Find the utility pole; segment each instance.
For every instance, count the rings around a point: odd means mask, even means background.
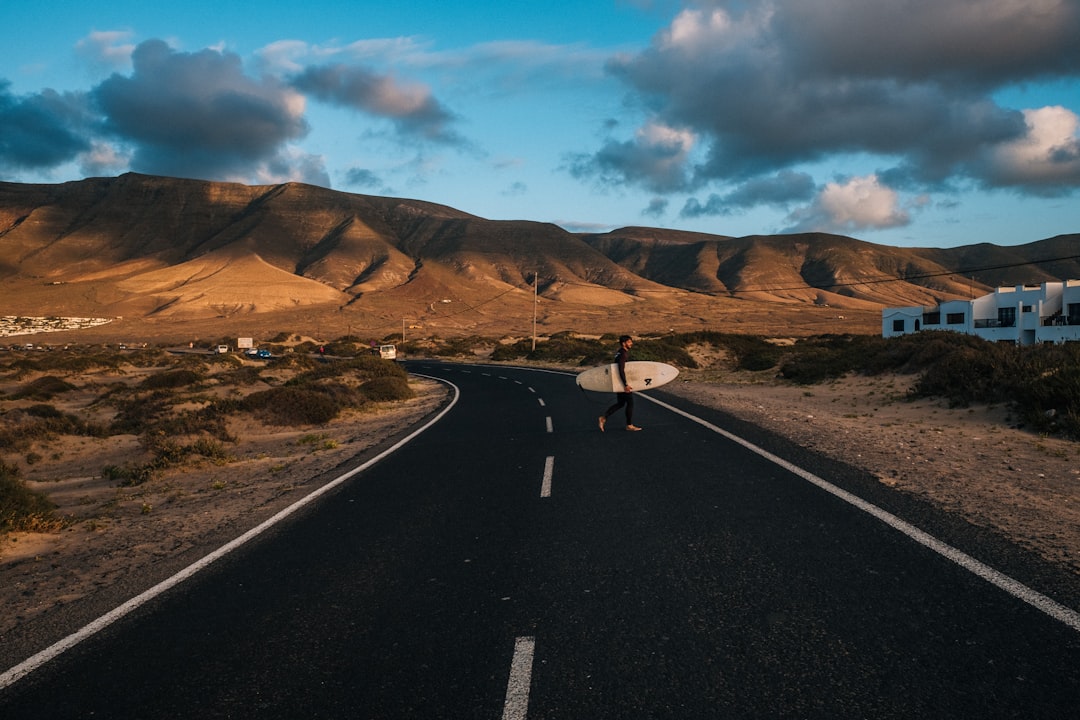
[[[537,294],[538,284],[538,273],[534,271],[534,297],[533,320],[532,345],[532,350],[535,351],[536,347],[536,336],[537,314],[537,310],[538,298]]]
[[[404,345],[406,341],[405,333],[406,331],[406,320],[404,317],[402,320],[402,344]]]

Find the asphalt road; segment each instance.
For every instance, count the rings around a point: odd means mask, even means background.
[[[564,373],[412,362],[412,372],[448,379],[461,394],[443,418],[403,447],[227,555],[0,690],[0,718],[680,718],[1076,718],[1080,705],[1080,630],[1075,579],[1040,565],[1018,549],[859,478],[858,474],[766,436],[750,438],[797,463],[786,467],[716,431],[730,419],[665,398],[711,426],[639,397],[635,420],[645,431],[625,433],[617,416],[601,434],[595,420],[611,398],[582,394]]]

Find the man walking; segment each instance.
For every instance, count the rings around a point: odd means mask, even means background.
[[[625,371],[625,363],[629,360],[630,350],[633,344],[632,338],[628,335],[624,335],[619,338],[620,347],[615,356],[619,377],[624,387],[624,391],[616,394],[616,403],[607,409],[605,413],[598,418],[599,430],[604,431],[607,419],[621,408],[625,408],[626,427],[627,431],[638,431],[642,429],[632,423],[634,402],[633,389],[627,382]]]

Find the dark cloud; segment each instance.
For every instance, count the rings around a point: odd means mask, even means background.
[[[699,188],[712,183],[741,183],[794,165],[859,154],[879,156],[896,165],[879,172],[880,177],[902,177],[913,186],[932,187],[960,177],[995,186],[1031,187],[1023,176],[1037,175],[1040,182],[1071,186],[1080,181],[1080,170],[1070,161],[1070,137],[1039,146],[1047,153],[1025,158],[1044,166],[1037,171],[1009,165],[1001,149],[1031,140],[1037,130],[1019,109],[1000,106],[991,94],[1012,84],[1080,76],[1080,3],[1070,0],[896,0],[887,4],[856,0],[805,0],[750,3],[718,0],[698,3],[680,13],[644,52],[613,58],[608,69],[629,86],[652,115],[646,124],[682,128],[696,137],[702,152],[661,167],[646,161],[657,149],[641,135],[629,140],[609,140],[594,154],[578,157],[573,167],[579,177],[590,173],[609,180],[633,183],[660,192]]]
[[[439,142],[457,144],[463,140],[448,127],[457,119],[431,93],[427,86],[402,84],[389,75],[382,75],[360,67],[338,64],[309,67],[291,80],[295,88],[329,104],[350,108],[392,121],[400,133]]]
[[[79,154],[89,151],[91,146],[86,134],[93,119],[88,110],[85,94],[59,93],[49,90],[26,96],[15,96],[9,92],[10,83],[0,80],[0,169],[24,170],[48,169],[76,159]]]
[[[640,129],[632,141],[608,140],[600,150],[593,155],[581,154],[569,156],[568,168],[571,174],[579,179],[594,178],[604,185],[620,186],[627,183],[638,184],[656,193],[668,193],[688,189],[691,183],[686,170],[686,161],[694,143],[693,134],[658,124],[649,124]]]
[[[688,199],[679,215],[685,218],[692,218],[710,215],[731,215],[738,211],[762,205],[784,207],[797,202],[806,202],[813,197],[815,190],[814,181],[809,174],[785,170],[773,176],[751,179],[726,195],[711,194],[703,205],[695,198]]]
[[[658,197],[651,199],[648,205],[643,209],[641,214],[646,217],[659,218],[663,217],[667,210],[669,202],[666,198]]]
[[[357,167],[349,169],[346,173],[345,183],[349,186],[363,188],[375,188],[381,186],[382,182],[375,173],[369,170]]]
[[[806,2],[785,3],[774,24],[775,36],[790,56],[803,62],[804,73],[895,79],[904,82],[951,84],[966,87],[996,88],[1004,84],[1058,76],[1075,76],[1080,70],[1080,5],[1073,0],[894,0],[884,4],[854,0],[813,0]]]
[[[206,49],[195,53],[177,52],[160,40],[149,40],[137,46],[132,56],[133,70],[130,76],[115,74],[96,87],[91,93],[105,119],[107,131],[133,147],[132,169],[153,174],[201,177],[213,179],[263,172],[274,174],[286,170],[310,176],[313,170],[309,158],[291,158],[284,150],[286,143],[303,137],[309,130],[303,116],[304,100],[297,92],[270,77],[252,78],[244,74],[238,55]]]

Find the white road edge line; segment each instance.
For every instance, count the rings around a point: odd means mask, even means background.
[[[1080,633],[1080,613],[1063,605],[923,531],[907,522],[867,501],[717,426],[669,404],[643,394],[646,399],[699,424],[746,448],[857,508],[867,513],[956,564],[1071,628]]]
[[[548,456],[545,461],[545,465],[543,474],[541,491],[540,496],[543,498],[550,497],[553,474],[554,456]]]
[[[535,648],[535,639],[531,637],[517,637],[515,641],[514,650],[507,687],[502,718],[504,720],[525,720],[527,715],[531,682],[532,667]]]
[[[175,586],[186,580],[323,495],[392,454],[440,421],[456,404],[460,396],[460,389],[448,380],[422,375],[415,375],[447,384],[453,389],[453,398],[446,408],[428,422],[392,446],[360,465],[332,480],[238,537],[183,569],[179,572],[131,599],[75,632],[6,671],[0,674],[0,690],[6,688],[64,652],[103,629]]]

